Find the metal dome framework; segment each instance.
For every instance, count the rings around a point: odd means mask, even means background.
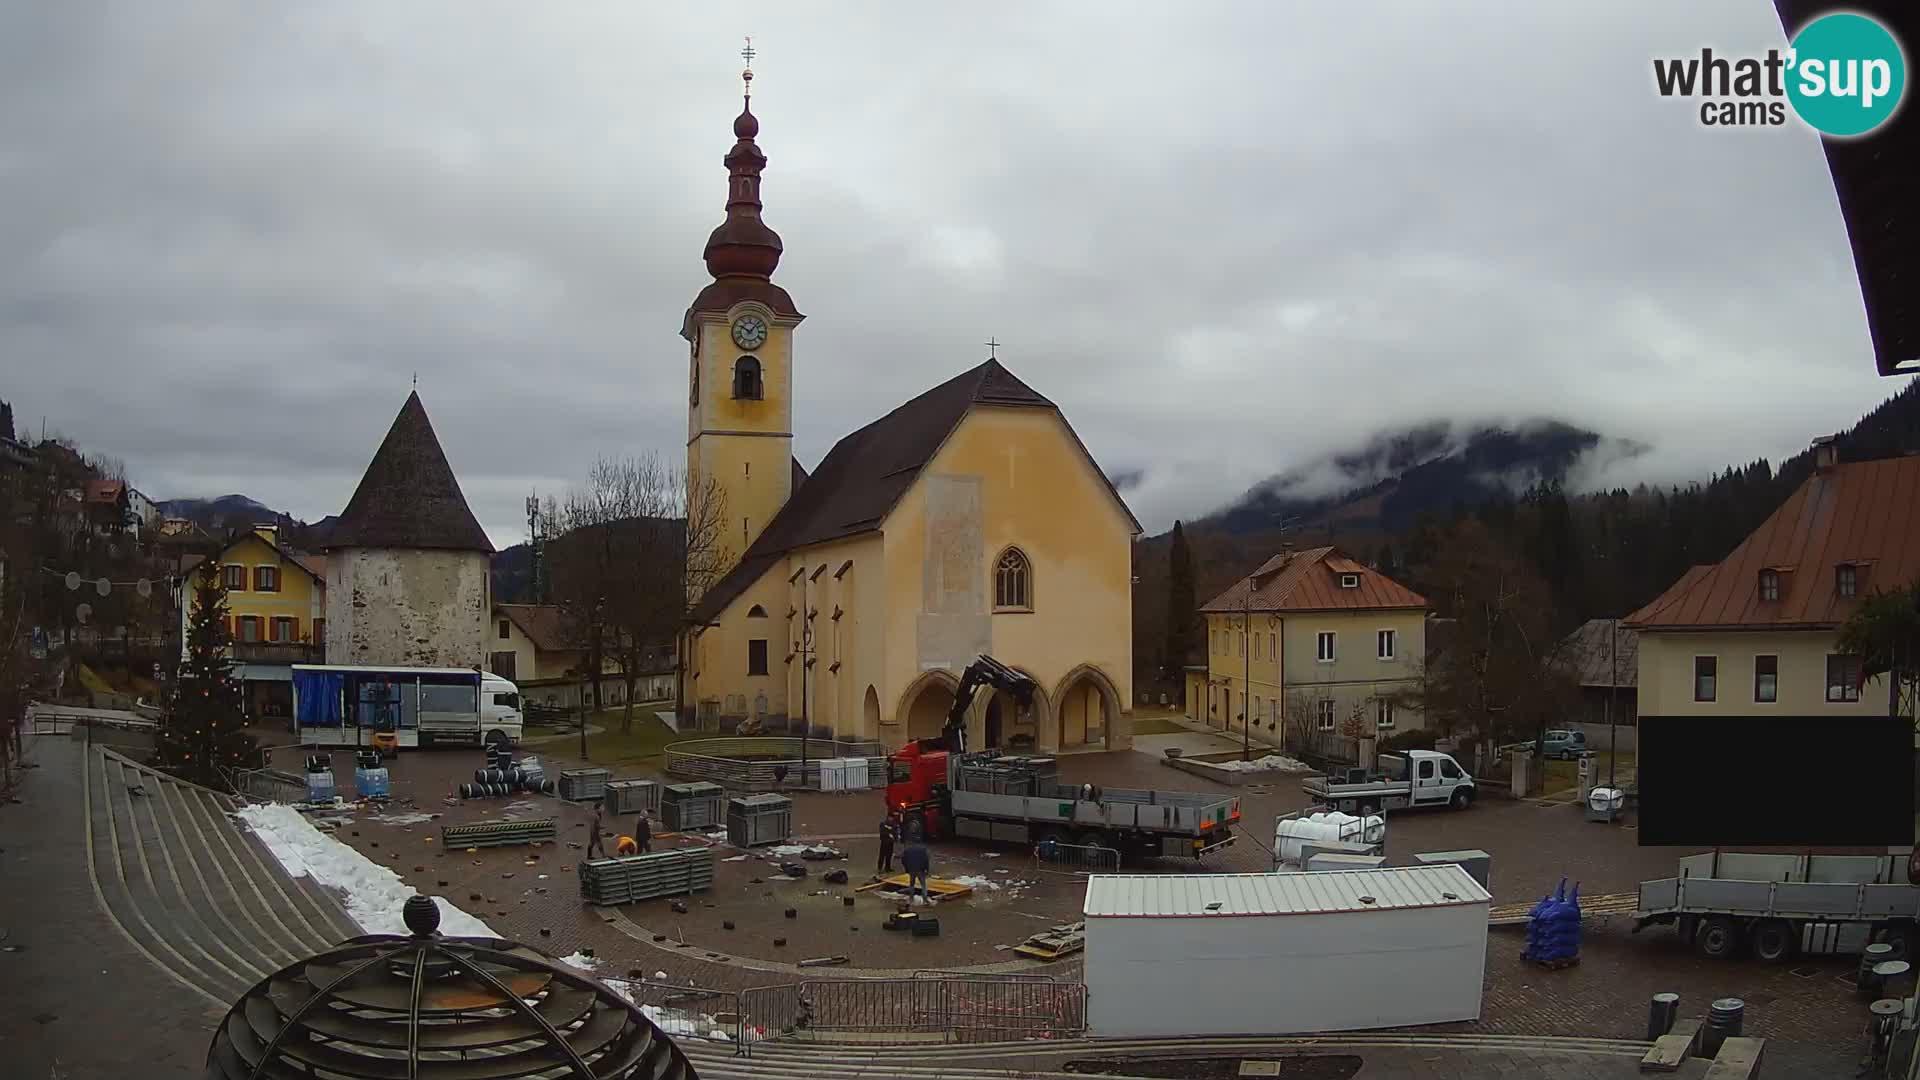
[[[439,913],[431,899],[410,897],[404,913],[413,935],[367,935],[263,979],[229,1010],[215,1034],[206,1056],[208,1080],[561,1080],[698,1079],[680,1048],[636,1007],[603,983],[527,947],[492,938],[448,938],[435,933]]]

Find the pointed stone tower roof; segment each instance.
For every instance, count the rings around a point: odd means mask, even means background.
[[[410,395],[373,458],[351,500],[326,539],[327,549],[354,547],[465,550],[493,553],[494,547],[469,509],[416,391]]]

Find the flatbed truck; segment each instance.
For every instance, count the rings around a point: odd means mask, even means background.
[[[1061,784],[1053,758],[988,750],[968,752],[965,747],[965,718],[976,690],[988,685],[1011,693],[1024,704],[1031,700],[1034,685],[1028,677],[983,654],[965,670],[941,737],[914,741],[888,757],[887,812],[900,818],[902,835],[909,841],[955,836],[1023,843],[1054,843],[1115,850],[1123,858],[1174,856],[1198,858],[1232,845],[1240,815],[1239,798],[1222,794]]]
[[[1474,779],[1447,753],[1425,750],[1410,750],[1400,754],[1381,754],[1376,770],[1349,769],[1340,777],[1324,775],[1309,777],[1302,781],[1302,790],[1315,801],[1342,812],[1367,816],[1410,807],[1437,806],[1465,809],[1478,797]]]
[[[1673,925],[1681,939],[1709,957],[1728,958],[1747,950],[1763,962],[1780,963],[1798,954],[1858,954],[1875,941],[1894,943],[1897,956],[1911,960],[1920,938],[1920,885],[1913,884],[1912,855],[1808,855],[1711,852],[1681,858],[1676,876],[1641,882],[1635,914],[1634,933],[1652,925]]]

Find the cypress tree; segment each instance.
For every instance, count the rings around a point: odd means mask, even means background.
[[[1181,522],[1175,521],[1169,552],[1169,587],[1166,617],[1166,664],[1176,670],[1183,696],[1185,691],[1184,667],[1188,662],[1195,643],[1197,599],[1191,552]]]

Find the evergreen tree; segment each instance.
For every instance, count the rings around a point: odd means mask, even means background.
[[[226,591],[214,559],[205,559],[195,577],[187,649],[158,733],[153,765],[187,780],[210,786],[221,784],[220,770],[251,766],[257,742],[244,731],[241,682],[234,677],[228,647]]]
[[[1197,599],[1192,555],[1181,523],[1177,520],[1173,528],[1169,554],[1169,580],[1165,644],[1165,664],[1179,671],[1188,663],[1196,641]],[[1184,695],[1185,680],[1183,676],[1180,680],[1181,691]]]

